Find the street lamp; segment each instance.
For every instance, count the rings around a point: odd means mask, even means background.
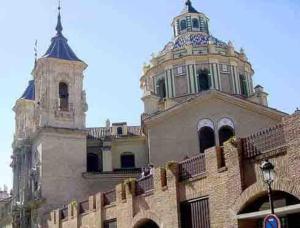
[[[263,161],[260,167],[262,172],[264,182],[268,185],[268,193],[270,206],[271,212],[271,214],[274,214],[274,206],[272,196],[272,191],[271,184],[273,183],[274,179],[274,165],[270,162],[268,160],[264,160],[266,161]]]

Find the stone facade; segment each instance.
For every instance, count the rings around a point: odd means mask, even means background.
[[[60,209],[53,211],[48,222],[48,227],[103,227],[104,222],[116,218],[117,227],[132,227],[136,228],[143,227],[144,221],[151,220],[161,227],[167,228],[181,227],[181,215],[180,205],[184,202],[197,199],[208,198],[210,227],[214,228],[227,227],[253,228],[258,227],[258,219],[263,217],[268,210],[258,213],[256,219],[239,219],[242,215],[243,210],[252,202],[258,199],[266,193],[266,187],[262,179],[259,166],[264,159],[269,159],[275,166],[276,176],[275,181],[272,185],[274,192],[284,192],[300,199],[300,183],[299,158],[300,114],[283,118],[285,143],[279,146],[286,148],[282,150],[277,147],[247,160],[242,144],[243,139],[227,141],[224,146],[224,164],[220,165],[219,155],[220,151],[219,147],[208,149],[205,153],[206,170],[184,181],[180,179],[182,172],[180,168],[181,163],[171,162],[160,168],[155,169],[153,177],[153,185],[143,194],[138,194],[136,185],[140,184],[142,180],[129,180],[116,186],[114,194],[116,198],[107,205],[106,200],[106,193],[99,193],[89,197],[89,207],[83,212],[79,210],[79,204],[75,203],[69,204],[67,215],[62,219]],[[255,182],[248,186],[244,185],[249,181],[247,171],[255,176]],[[280,215],[281,207],[274,210]],[[290,227],[297,227],[294,222]],[[299,223],[299,213],[297,219]]]

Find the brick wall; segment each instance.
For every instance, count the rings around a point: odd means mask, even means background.
[[[267,190],[262,181],[259,167],[263,159],[268,158],[275,165],[276,179],[273,185],[274,190],[284,191],[300,198],[300,182],[299,178],[300,174],[297,164],[299,164],[299,141],[300,115],[296,116],[291,116],[283,120],[288,143],[287,150],[283,153],[278,153],[269,152],[251,159],[244,159],[242,155],[242,148],[239,140],[231,140],[225,143],[223,151],[225,166],[220,167],[219,156],[220,148],[212,148],[207,150],[204,157],[206,166],[206,171],[182,181],[179,178],[180,171],[178,162],[168,162],[164,167],[155,169],[153,180],[153,189],[141,195],[136,195],[135,186],[137,183],[135,179],[126,181],[116,186],[116,201],[107,206],[103,204],[104,193],[99,193],[90,197],[89,211],[83,214],[77,213],[78,209],[78,204],[73,203],[69,205],[69,215],[65,220],[60,220],[58,214],[58,210],[53,211],[48,222],[49,227],[102,227],[103,222],[112,219],[117,219],[118,228],[138,227],[149,218],[161,227],[168,228],[181,227],[180,222],[180,203],[186,201],[204,197],[208,197],[209,201],[210,221],[212,228],[254,227],[255,221],[237,221],[236,216],[245,206],[249,201]],[[247,179],[253,174],[251,185]],[[71,217],[71,210],[76,212]],[[249,168],[251,174],[247,173]],[[244,183],[248,183],[247,187]]]

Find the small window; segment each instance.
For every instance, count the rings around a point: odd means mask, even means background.
[[[117,220],[115,219],[111,219],[113,220],[108,220],[103,222],[103,227],[106,228],[117,228]]]
[[[135,168],[135,157],[133,153],[130,153],[126,152],[128,153],[123,153],[121,156],[121,167],[122,169],[126,169]]]
[[[222,126],[219,130],[219,142],[220,146],[223,146],[224,142],[228,141],[230,138],[234,136],[234,129],[232,127],[228,126]]]
[[[207,90],[209,90],[211,85],[209,73],[207,69],[203,70],[200,70],[198,74],[198,86],[199,92]]]
[[[164,79],[160,79],[157,83],[157,89],[158,95],[159,95],[161,99],[166,98],[166,86],[165,81]]]
[[[226,64],[221,64],[221,72],[227,73],[228,71],[228,65]]]
[[[200,153],[204,153],[206,149],[210,148],[215,146],[215,137],[214,130],[211,128],[207,126],[204,126],[198,131],[198,135],[200,147]]]
[[[192,21],[193,28],[199,28],[199,23],[198,19],[194,18]]]
[[[59,108],[64,111],[67,111],[68,109],[68,100],[69,96],[68,91],[68,85],[66,83],[62,82],[60,82],[59,85]]]
[[[248,97],[248,94],[247,83],[246,79],[244,75],[241,75],[239,76],[240,80],[241,94],[246,97]]]
[[[123,131],[122,127],[118,127],[117,130],[117,135],[123,135]]]
[[[181,30],[183,30],[187,29],[187,24],[186,20],[182,20],[180,23]]]
[[[184,66],[180,66],[174,69],[174,71],[176,76],[181,76],[186,74],[186,67]]]

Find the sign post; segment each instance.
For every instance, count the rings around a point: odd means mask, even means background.
[[[279,219],[276,215],[272,214],[267,216],[266,217],[264,220],[264,228],[281,228],[281,224]]]

